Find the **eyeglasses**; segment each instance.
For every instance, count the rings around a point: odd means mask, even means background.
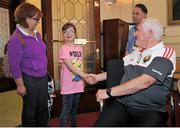
[[[68,30],[62,32],[65,34],[74,34],[76,32],[73,30],[66,31]]]
[[[38,22],[40,19],[41,18],[32,18],[34,17],[30,18]]]

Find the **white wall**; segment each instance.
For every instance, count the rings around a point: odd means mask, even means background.
[[[138,3],[142,3],[146,5],[148,9],[148,17],[152,17],[156,18],[160,20],[165,29],[165,35],[163,38],[164,42],[169,46],[174,48],[176,50],[177,56],[178,57],[180,57],[180,25],[168,25],[167,18],[168,20],[167,14],[168,16],[167,4],[167,0],[117,0],[117,2],[110,6],[107,5],[107,3],[105,3],[105,0],[100,0],[100,12],[101,24],[104,19],[106,19],[119,18],[127,22],[132,22],[132,12],[134,5]]]

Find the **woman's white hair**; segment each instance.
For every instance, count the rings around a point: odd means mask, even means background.
[[[142,27],[144,31],[145,32],[152,31],[154,33],[153,36],[155,39],[160,41],[162,38],[163,32],[163,28],[160,22],[159,21],[159,20],[151,18],[149,19],[145,19],[142,25]]]

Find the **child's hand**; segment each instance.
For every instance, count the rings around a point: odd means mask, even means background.
[[[97,83],[98,81],[96,79],[96,74],[88,74],[85,78],[85,80],[87,83],[92,85],[93,84]]]

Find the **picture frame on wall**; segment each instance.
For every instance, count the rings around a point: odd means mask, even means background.
[[[167,2],[168,8],[168,24],[171,25],[180,24],[180,0],[168,0],[168,4]]]

